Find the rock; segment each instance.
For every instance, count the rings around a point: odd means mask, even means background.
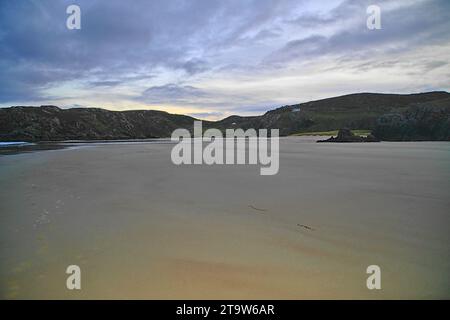
[[[393,141],[450,141],[450,98],[426,103],[414,105],[400,112],[392,112],[379,117],[373,131],[376,136],[384,140]]]
[[[379,140],[374,136],[370,134],[367,137],[357,136],[352,133],[350,129],[346,128],[344,128],[339,130],[337,137],[330,137],[329,139],[316,141],[319,142],[378,142],[381,140]]]
[[[373,135],[371,134],[369,134],[365,139],[364,143],[365,142],[380,142],[380,139],[379,139]]]

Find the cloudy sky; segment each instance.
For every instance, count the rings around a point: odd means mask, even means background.
[[[217,119],[233,114],[248,115],[259,114],[278,106],[355,92],[376,92],[407,93],[437,90],[449,90],[450,78],[450,0],[332,0],[328,1],[306,0],[138,0],[129,1],[111,0],[56,1],[52,0],[6,1],[0,2],[0,106],[53,104],[63,107],[99,107],[115,110],[138,109],[155,109],[192,115],[201,118]],[[66,7],[76,3],[81,9],[81,30],[69,30],[66,26]],[[366,7],[376,3],[381,9],[381,30],[368,30]]]

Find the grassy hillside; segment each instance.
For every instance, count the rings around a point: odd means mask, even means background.
[[[203,121],[204,129],[215,128],[223,130],[230,128],[279,129],[282,136],[307,133],[328,134],[342,128],[348,128],[365,135],[369,130],[383,139],[408,140],[414,139],[423,140],[450,140],[450,94],[446,92],[431,92],[405,95],[368,93],[353,94],[282,107],[268,112],[263,115],[250,117],[233,116],[217,121]],[[160,111],[142,110],[118,112],[95,108],[78,108],[65,110],[54,106],[43,106],[41,107],[22,107],[0,108],[0,141],[15,141],[69,140],[80,139],[90,140],[107,139],[137,139],[157,137],[169,137],[176,128],[184,128],[191,130],[195,119],[188,116],[171,114]]]

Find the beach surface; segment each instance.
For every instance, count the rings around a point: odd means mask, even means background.
[[[97,144],[59,150],[0,156],[0,299],[347,299],[385,299],[450,298],[450,142],[394,142],[342,144],[317,144],[312,137],[280,138],[280,166],[278,175],[261,177],[259,165],[173,165],[170,155],[173,144],[149,142],[143,143]],[[70,264],[81,267],[81,290],[68,290],[66,269]],[[366,268],[377,264],[381,269],[381,290],[368,290]]]

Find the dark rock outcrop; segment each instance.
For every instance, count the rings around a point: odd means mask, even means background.
[[[428,140],[437,141],[450,141],[450,99],[440,100],[412,106],[400,112],[394,112],[388,113],[378,118],[377,122],[373,131],[375,135],[383,140],[394,141],[407,141],[411,140],[420,141]]]
[[[337,142],[341,143],[356,142],[377,142],[381,141],[374,136],[370,134],[366,137],[354,135],[351,130],[347,128],[344,128],[339,130],[338,135],[335,137],[330,137],[329,139],[316,141],[319,142]]]

